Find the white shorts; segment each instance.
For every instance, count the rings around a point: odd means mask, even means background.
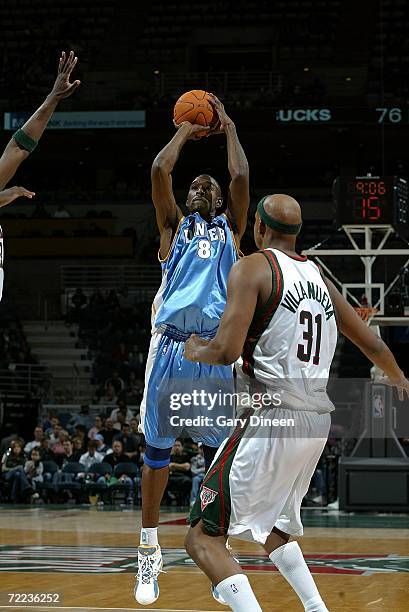
[[[253,425],[249,424],[245,430],[237,430],[221,447],[204,479],[199,496],[191,513],[190,521],[194,526],[201,518],[205,530],[214,535],[230,535],[264,544],[274,526],[286,533],[293,535],[303,535],[303,529],[300,516],[300,505],[307,491],[316,466],[326,443],[331,421],[329,413],[322,413],[274,408],[260,410],[253,414]],[[266,419],[278,419],[279,425],[265,423]],[[259,420],[264,417],[264,424]]]

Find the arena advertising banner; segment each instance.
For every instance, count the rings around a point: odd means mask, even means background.
[[[117,129],[144,128],[146,124],[146,111],[112,111],[68,112],[56,112],[50,120],[47,129]],[[20,128],[26,122],[31,113],[21,112],[4,112],[4,130],[15,130]]]

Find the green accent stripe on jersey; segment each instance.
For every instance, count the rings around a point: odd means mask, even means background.
[[[207,473],[200,488],[199,494],[191,511],[189,519],[189,523],[194,527],[201,519],[205,531],[211,535],[226,535],[228,532],[231,514],[231,502],[229,478],[234,458],[249,422],[249,417],[244,428],[237,428],[226,444],[220,455]],[[207,491],[214,495],[211,500],[202,510],[202,493]],[[252,411],[248,411],[248,418],[249,416]]]
[[[242,355],[243,360],[243,364],[242,368],[244,373],[254,378],[254,351],[256,346],[262,335],[267,328],[282,298],[284,284],[282,271],[276,256],[270,249],[265,251],[260,251],[266,258],[270,266],[272,274],[272,291],[265,305],[261,308],[256,310],[247,335]]]

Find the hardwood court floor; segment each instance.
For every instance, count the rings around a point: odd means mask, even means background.
[[[160,539],[163,551],[165,573],[160,576],[161,597],[152,606],[140,607],[133,598],[135,564],[140,525],[140,512],[132,510],[102,511],[95,508],[26,508],[8,507],[0,509],[0,593],[61,593],[58,606],[35,605],[37,612],[56,609],[76,612],[150,610],[184,612],[194,612],[228,610],[215,602],[210,594],[208,580],[193,564],[183,549],[183,540],[186,529],[183,513],[163,513],[161,518]],[[408,516],[341,515],[336,511],[322,513],[312,510],[304,513],[305,536],[299,541],[330,612],[402,612],[407,609],[409,558]],[[266,560],[263,550],[256,545],[232,539],[233,551],[248,574],[263,611],[302,611],[302,606],[288,585]],[[27,610],[23,604],[8,604],[4,594],[0,603],[0,610]]]

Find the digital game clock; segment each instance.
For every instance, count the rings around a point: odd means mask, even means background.
[[[335,209],[335,218],[338,225],[391,225],[399,232],[409,232],[408,195],[408,184],[404,179],[396,177],[382,177],[369,175],[361,177],[351,177],[345,176],[339,177],[334,181],[333,190]]]

